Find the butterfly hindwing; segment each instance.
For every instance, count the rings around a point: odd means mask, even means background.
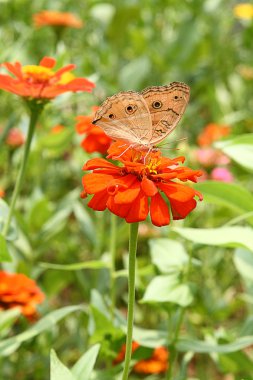
[[[154,86],[146,89],[141,92],[148,106],[152,121],[152,136],[150,142],[151,145],[158,143],[164,139],[169,134],[173,131],[180,120],[188,103],[190,95],[190,89],[188,85],[180,82],[174,82],[165,86]]]

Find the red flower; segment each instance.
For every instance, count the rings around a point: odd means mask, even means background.
[[[14,274],[8,273],[4,271],[0,271],[0,310],[4,310],[16,307],[19,307],[23,315],[27,317],[32,318],[36,317],[36,305],[44,301],[44,295],[33,280],[29,278],[23,274]]]
[[[76,65],[70,64],[56,71],[52,70],[56,63],[55,59],[48,57],[44,57],[41,61],[39,65],[31,65],[23,66],[18,62],[12,64],[8,62],[3,64],[14,77],[9,75],[0,74],[0,88],[26,98],[33,99],[51,99],[66,92],[71,91],[71,92],[82,91],[90,92],[95,86],[95,84],[84,78],[76,78],[70,71],[74,69]]]
[[[24,144],[25,140],[25,138],[22,132],[17,128],[11,128],[9,132],[6,139],[6,144],[13,147],[18,147]]]
[[[5,196],[5,190],[4,189],[0,187],[0,198],[4,198]]]
[[[60,26],[65,27],[80,28],[84,25],[83,24],[82,20],[80,19],[75,15],[71,13],[67,12],[62,12],[49,10],[45,10],[35,14],[34,13],[33,20],[36,27],[51,26]]]
[[[214,141],[218,140],[230,134],[230,127],[226,125],[221,125],[213,123],[211,123],[206,126],[202,132],[198,137],[198,145],[202,147],[211,145]]]
[[[150,358],[143,359],[139,361],[134,365],[133,370],[136,373],[149,375],[147,374],[160,374],[166,372],[168,368],[169,364],[168,362],[169,358],[169,353],[166,348],[161,346],[154,349]],[[124,344],[116,358],[113,362],[113,364],[117,364],[123,361],[125,356],[126,346]],[[132,344],[132,353],[136,351],[140,346],[135,340]]]
[[[170,209],[172,214],[173,219],[184,219],[196,206],[196,201],[193,197],[197,196],[202,199],[201,194],[193,189],[181,183],[189,180],[195,182],[202,172],[198,170],[194,170],[178,165],[184,161],[184,157],[180,157],[173,159],[162,157],[160,151],[153,152],[149,153],[133,149],[127,148],[125,143],[119,141],[110,146],[108,152],[110,153],[109,157],[120,160],[123,165],[119,167],[102,158],[91,159],[84,165],[83,170],[92,170],[93,172],[83,176],[83,184],[84,190],[81,197],[85,197],[88,194],[95,194],[89,202],[88,206],[95,210],[102,211],[107,208],[113,213],[123,218],[129,223],[137,222],[145,220],[150,212],[151,220],[154,225],[159,226],[169,225],[170,221]]]
[[[94,152],[98,152],[102,154],[106,153],[112,141],[103,131],[101,128],[92,124],[93,117],[95,113],[99,107],[94,106],[92,109],[93,114],[88,116],[77,116],[77,120],[76,129],[77,133],[86,135],[86,137],[82,140],[81,145],[86,152],[90,153]]]

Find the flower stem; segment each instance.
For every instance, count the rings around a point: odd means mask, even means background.
[[[177,357],[178,352],[177,354],[176,346],[179,336],[181,325],[182,325],[186,309],[181,307],[178,309],[178,313],[174,330],[174,336],[171,340],[168,347],[170,355],[170,359],[169,366],[167,373],[167,380],[172,380],[175,378],[173,375],[175,364]],[[184,281],[188,281],[192,265],[192,259],[193,251],[191,248],[188,263],[184,277]],[[170,328],[171,330],[171,325]]]
[[[111,257],[110,278],[110,285],[111,305],[111,315],[112,321],[114,318],[114,312],[116,300],[115,289],[115,276],[114,278],[115,270],[116,249],[116,242],[117,222],[117,216],[112,213],[111,212],[110,229],[110,253]]]
[[[35,128],[38,119],[42,110],[42,106],[40,104],[39,106],[31,108],[31,113],[29,125],[27,138],[25,144],[23,155],[16,182],[14,190],[12,197],[9,211],[8,216],[5,223],[3,229],[2,234],[5,238],[7,236],[15,206],[20,190],[22,183],[30,150],[31,143]]]
[[[135,278],[136,256],[137,243],[138,231],[138,223],[131,223],[129,233],[129,256],[128,279],[128,307],[127,326],[126,349],[125,359],[122,380],[128,380],[129,368],[131,359],[132,349],[133,322],[134,318],[135,289]]]

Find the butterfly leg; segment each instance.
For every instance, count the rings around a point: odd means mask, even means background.
[[[143,159],[144,163],[144,166],[146,164],[146,160],[150,153],[154,148],[151,146],[148,148],[148,150]]]
[[[129,145],[128,146],[122,153],[121,151],[121,154],[115,157],[116,159],[119,158],[124,154],[130,149],[134,146],[131,144]],[[124,144],[123,146],[122,144],[122,147],[126,145],[128,144]]]

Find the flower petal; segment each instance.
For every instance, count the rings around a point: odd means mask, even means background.
[[[87,161],[83,167],[83,170],[93,170],[99,168],[106,168],[117,169],[119,170],[120,168],[111,163],[106,160],[102,158],[95,158]]]
[[[138,196],[135,200],[131,205],[125,218],[126,222],[131,223],[142,221],[146,219],[149,211],[148,199],[146,195],[141,191]]]
[[[96,193],[88,203],[88,206],[94,210],[99,211],[103,211],[105,210],[107,206],[108,194],[106,190],[105,190],[97,193]]]
[[[146,195],[147,196],[151,196],[151,197],[155,195],[158,191],[157,187],[156,187],[155,183],[146,177],[144,177],[141,183],[141,187],[144,192]]]
[[[114,198],[115,203],[120,204],[127,204],[131,203],[135,200],[138,195],[140,191],[140,187],[138,185],[137,187],[131,188],[117,192]]]
[[[150,208],[150,212],[151,220],[153,224],[159,227],[167,225],[170,223],[170,215],[169,208],[167,204],[160,194],[161,193],[157,193],[156,195],[151,198]]]
[[[191,199],[195,196],[195,191],[191,188],[182,184],[171,182],[169,183],[159,183],[158,187],[163,191],[170,200],[173,199],[183,202],[185,202]]]
[[[45,57],[40,61],[39,65],[45,67],[49,68],[53,68],[55,66],[56,62],[57,61],[53,58],[51,57]]]
[[[112,175],[99,173],[90,173],[83,176],[82,181],[83,186],[86,192],[89,194],[97,193],[103,190],[107,189],[107,188],[109,184],[114,178]]]
[[[196,206],[197,203],[195,199],[192,199],[186,202],[183,202],[172,199],[170,199],[171,208],[174,221],[175,220],[184,219]]]
[[[107,206],[110,211],[116,215],[120,217],[125,218],[129,211],[129,210],[132,206],[132,204],[116,204],[114,200],[114,196],[109,196],[107,203]]]

